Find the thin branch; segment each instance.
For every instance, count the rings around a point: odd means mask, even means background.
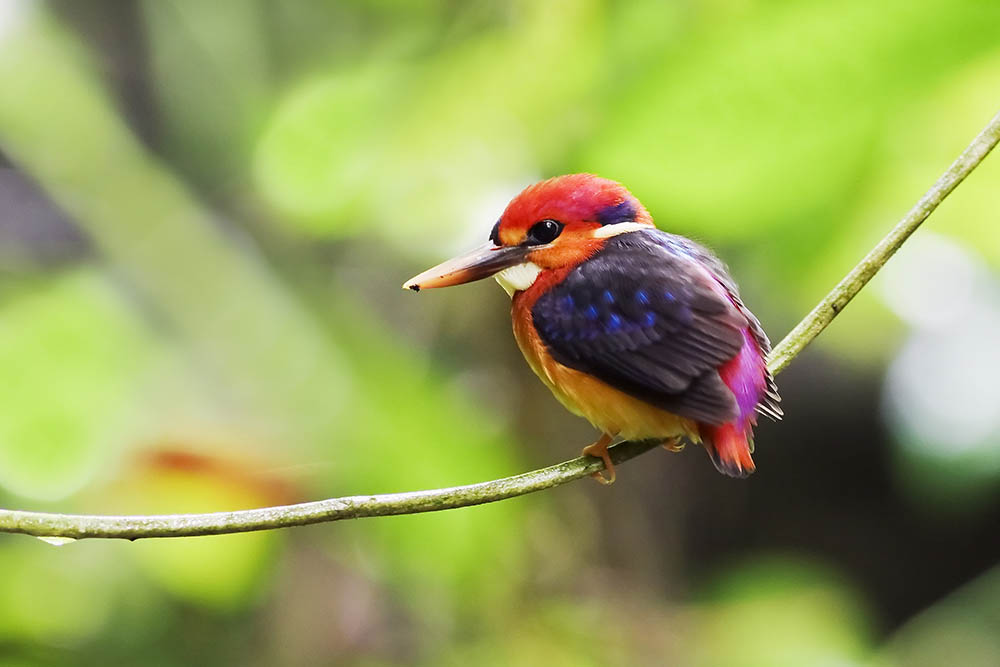
[[[239,511],[198,514],[146,516],[103,516],[69,515],[19,511],[0,511],[0,532],[15,532],[47,537],[136,539],[152,537],[176,537],[247,532],[349,519],[422,513],[470,506],[502,500],[554,487],[589,475],[604,468],[601,460],[591,457],[581,457],[569,461],[511,477],[463,486],[423,491],[343,497],[291,505]],[[658,446],[657,442],[625,442],[608,449],[614,463],[621,463]]]
[[[0,532],[29,534],[50,539],[114,538],[129,539],[210,535],[255,531],[357,518],[421,513],[489,503],[558,486],[592,474],[604,467],[600,459],[581,457],[563,463],[511,477],[461,487],[391,494],[345,497],[305,503],[240,511],[198,514],[138,516],[93,516],[0,510]],[[768,367],[776,376],[832,321],[927,217],[984,158],[1000,140],[1000,116],[999,112],[934,185],[889,233],[775,348],[768,360]],[[610,448],[611,459],[618,465],[655,447],[656,443],[625,442]]]

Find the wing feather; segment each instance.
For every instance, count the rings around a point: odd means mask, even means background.
[[[592,374],[617,389],[686,418],[718,426],[736,418],[739,409],[732,391],[721,380],[717,368],[735,357],[745,343],[743,332],[748,327],[764,354],[770,346],[758,321],[745,307],[721,263],[706,250],[685,239],[654,230],[625,233],[609,240],[602,251],[570,272],[566,279],[540,296],[532,308],[533,322],[542,340],[558,363]],[[773,416],[781,414],[771,376],[758,411]]]

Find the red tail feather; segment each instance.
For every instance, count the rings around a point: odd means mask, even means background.
[[[701,433],[703,442],[716,467],[721,473],[734,477],[743,478],[755,471],[755,465],[751,456],[753,449],[753,428],[756,422],[755,410],[767,388],[767,373],[763,354],[750,329],[743,329],[745,343],[739,354],[719,369],[721,379],[733,392],[739,410],[736,420],[720,426],[701,425]]]
[[[743,431],[735,424],[730,423],[718,427],[702,426],[702,438],[705,448],[718,471],[732,477],[745,478],[755,471],[755,465],[751,456],[752,448],[752,437],[750,427]]]

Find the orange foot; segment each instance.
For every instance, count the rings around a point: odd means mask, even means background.
[[[611,460],[607,450],[614,437],[608,434],[604,434],[597,441],[583,448],[582,455],[587,456],[592,456],[603,460],[607,477],[599,471],[592,474],[591,477],[605,485],[612,484],[616,478],[615,467]]]
[[[671,452],[676,453],[682,452],[686,444],[679,436],[665,441],[660,445],[665,449]]]

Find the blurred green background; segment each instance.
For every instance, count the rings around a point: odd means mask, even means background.
[[[0,0],[0,503],[9,508],[116,513],[224,510],[358,493],[416,490],[497,478],[575,456],[595,433],[560,407],[524,365],[510,335],[506,294],[488,283],[416,296],[398,289],[406,277],[485,238],[507,200],[535,179],[587,170],[627,183],[665,229],[698,238],[722,254],[774,340],[778,340],[928,187],[1000,106],[1000,4],[993,0],[802,0],[302,2]],[[5,665],[125,664],[354,665],[1000,665],[1000,156],[991,156],[834,325],[780,379],[787,419],[758,429],[757,474],[745,482],[723,478],[696,447],[676,456],[653,452],[623,467],[610,489],[587,481],[495,505],[431,515],[378,519],[250,535],[132,543],[84,542],[58,547],[22,536],[0,536],[0,661]]]

